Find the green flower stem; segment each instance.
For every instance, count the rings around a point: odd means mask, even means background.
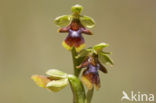
[[[84,87],[82,83],[79,79],[79,78],[73,75],[68,75],[68,79],[73,93],[74,98],[73,99],[73,103],[85,103],[86,102],[86,98],[85,91]]]
[[[87,95],[87,103],[91,103],[92,97],[93,97],[94,89],[93,87],[91,90],[88,90]]]
[[[78,58],[77,60],[76,57],[78,54],[73,46],[71,53],[72,52],[73,63],[74,69],[74,75],[78,77],[80,73],[81,69],[77,68],[77,67],[79,64]]]

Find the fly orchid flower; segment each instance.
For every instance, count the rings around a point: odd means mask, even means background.
[[[79,66],[77,67],[79,68],[83,68],[87,67],[86,68],[83,72],[82,77],[82,82],[89,88],[87,89],[92,89],[93,87],[94,84],[97,89],[100,88],[100,80],[98,70],[102,71],[103,73],[107,73],[107,71],[105,67],[99,62],[97,57],[95,56],[88,56],[86,60]]]
[[[66,15],[58,17],[55,20],[55,24],[63,28],[61,28],[57,31],[61,33],[66,33],[67,31],[68,35],[65,39],[62,44],[67,50],[72,50],[73,47],[75,47],[76,51],[79,52],[85,47],[85,41],[82,35],[82,33],[89,35],[92,35],[92,32],[90,30],[86,29],[86,27],[90,28],[94,27],[94,23],[95,24],[93,19],[87,16],[80,15],[81,11],[82,11],[83,7],[79,5],[76,5],[72,7],[72,15]]]
[[[113,64],[113,63],[107,54],[110,54],[107,52],[102,51],[104,47],[108,46],[107,44],[103,43],[96,45],[92,48],[85,49],[80,52],[78,56],[78,57],[82,57],[86,56],[86,59],[77,67],[80,68],[87,68],[83,71],[82,78],[82,82],[86,85],[88,89],[92,89],[95,84],[96,89],[99,89],[100,87],[100,80],[98,71],[100,70],[101,71],[104,73],[107,73],[107,69],[106,68],[103,64],[105,64],[109,62],[109,63]]]

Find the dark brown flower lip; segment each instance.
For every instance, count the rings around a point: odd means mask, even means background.
[[[85,69],[82,75],[82,77],[86,79],[86,81],[87,79],[89,83],[90,81],[89,85],[86,83],[83,84],[87,84],[85,85],[89,88],[87,89],[90,89],[95,85],[97,89],[100,88],[100,80],[98,71],[98,67],[91,64],[89,64],[86,70]],[[84,80],[81,81],[86,82]],[[92,86],[89,86],[90,85]]]

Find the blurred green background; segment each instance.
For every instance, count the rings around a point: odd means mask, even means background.
[[[69,73],[73,73],[72,67],[71,54],[60,45],[67,34],[63,34],[57,33],[58,27],[53,23],[53,19],[58,16],[71,13],[71,5],[80,4],[84,6],[83,14],[93,17],[96,22],[96,27],[90,30],[96,35],[90,36],[83,35],[85,36],[87,47],[102,42],[110,43],[110,47],[106,48],[105,50],[113,52],[112,58],[114,59],[115,65],[112,69],[109,69],[109,74],[104,74],[100,73],[101,81],[102,86],[99,91],[96,91],[92,103],[121,103],[122,90],[129,92],[132,91],[144,93],[152,93],[156,95],[156,75],[155,77],[156,68],[156,0],[0,0],[0,103],[72,103],[72,93],[69,86],[58,93],[51,92],[42,88],[37,87],[30,77],[33,74],[43,74],[50,68],[55,68]]]

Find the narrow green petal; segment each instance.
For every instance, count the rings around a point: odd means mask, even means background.
[[[87,16],[82,16],[81,15],[80,20],[82,24],[82,25],[88,28],[93,28],[95,26],[95,22],[91,17]]]
[[[67,78],[67,74],[63,72],[56,69],[51,69],[47,71],[46,74],[51,77],[48,77],[55,80],[56,79],[63,79]]]
[[[68,84],[68,79],[63,79],[59,80],[54,80],[48,83],[46,87],[52,91],[57,92],[61,90],[67,86]]]
[[[56,18],[55,18],[54,22],[57,26],[62,27],[69,25],[71,21],[71,16],[69,15],[62,15],[64,16],[60,16]]]

